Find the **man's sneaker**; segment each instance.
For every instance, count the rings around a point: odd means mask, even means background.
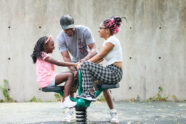
[[[95,93],[91,94],[90,92],[86,93],[83,93],[79,96],[77,97],[80,98],[90,101],[96,101],[96,94]]]
[[[69,108],[71,109],[67,108],[66,111],[66,113],[63,119],[63,121],[68,122],[74,122],[75,120],[75,113],[73,108]]]
[[[115,109],[111,109],[113,110],[110,110],[110,114],[111,118],[110,120],[112,124],[114,124],[115,122],[115,124],[119,123],[118,114],[117,116],[117,111]]]
[[[67,96],[64,101],[65,102],[61,102],[61,106],[62,110],[64,108],[69,108],[73,107],[78,103],[71,101],[69,96]]]

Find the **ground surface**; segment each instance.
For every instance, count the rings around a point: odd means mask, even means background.
[[[186,103],[164,102],[142,103],[120,102],[115,102],[114,105],[118,112],[120,123],[121,124],[186,124]],[[63,118],[65,114],[65,110],[61,110],[60,107],[60,103],[50,102],[52,103],[0,103],[0,124],[9,124],[13,123],[18,124],[30,123],[35,124],[59,124],[64,123]],[[100,123],[105,124],[109,123],[109,114],[108,109],[109,111],[107,104],[104,102],[95,102],[91,104],[91,106],[87,109],[88,117],[88,122],[89,124],[93,124]]]

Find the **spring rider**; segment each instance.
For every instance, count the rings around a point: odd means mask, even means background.
[[[76,115],[76,121],[77,123],[86,124],[87,122],[87,113],[86,111],[89,106],[90,106],[91,102],[92,101],[88,101],[81,98],[76,98],[70,97],[71,100],[77,102],[76,107],[75,105]],[[119,88],[119,84],[118,83],[116,84],[97,84],[97,86],[96,86],[98,90],[96,92],[96,97],[98,97],[101,93],[102,91],[113,88]],[[42,88],[42,91],[45,92],[54,92],[59,93],[62,97],[63,95],[64,86],[51,86],[53,87],[48,87]],[[82,91],[82,84],[81,75],[81,71],[79,68],[78,73],[78,81],[79,85],[78,90],[78,95],[81,95]]]

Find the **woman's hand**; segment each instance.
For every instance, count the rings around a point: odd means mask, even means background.
[[[78,64],[76,66],[77,70],[79,70],[82,63],[79,62],[75,64]]]

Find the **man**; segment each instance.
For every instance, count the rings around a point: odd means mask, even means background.
[[[61,25],[63,30],[60,32],[57,38],[58,46],[62,56],[65,62],[82,62],[86,61],[92,57],[96,54],[96,47],[90,29],[84,26],[80,25],[74,25],[74,20],[72,16],[68,15],[65,15],[60,18],[60,25]],[[118,122],[117,114],[113,106],[112,100],[111,97],[110,92],[109,90],[105,90],[103,93],[109,107],[111,111],[110,113],[111,115],[111,121],[114,122]],[[67,121],[71,121],[74,118],[72,109],[69,109],[64,119]],[[69,70],[74,73],[76,70],[76,68],[72,66],[68,68],[70,69]],[[72,57],[72,59],[71,60],[70,53]],[[72,94],[71,94],[72,96],[74,95]]]

